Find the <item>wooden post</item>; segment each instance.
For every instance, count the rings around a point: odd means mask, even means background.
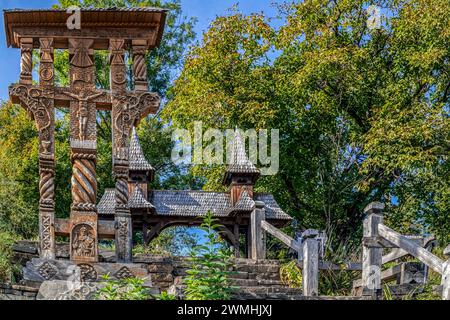
[[[379,299],[382,293],[381,286],[381,269],[383,248],[380,246],[375,247],[364,241],[363,246],[362,277],[363,291],[363,295],[367,295],[372,296],[373,299]],[[383,214],[384,204],[377,202],[375,202],[368,205],[364,210],[366,216],[364,220],[363,229],[364,238],[369,238],[373,239],[378,237],[378,227],[383,221]]]
[[[443,266],[442,283],[443,288],[442,295],[442,299],[445,300],[450,300],[450,245],[445,248],[444,253],[449,259],[445,262]]]
[[[240,236],[239,225],[240,224],[236,223],[234,225],[234,237],[235,241],[233,245],[234,246],[235,256],[236,258],[240,258]]]
[[[264,208],[265,204],[259,201],[255,201],[255,210],[251,213],[250,222],[250,227],[251,231],[250,238],[251,246],[250,244],[251,250],[250,255],[252,260],[260,260],[266,258],[266,252],[265,233],[261,226],[261,221],[265,221],[265,212]]]
[[[319,266],[319,242],[317,237],[320,233],[316,230],[307,230],[302,234],[303,252],[303,271],[302,276],[303,296],[318,296],[319,293],[318,288]]]

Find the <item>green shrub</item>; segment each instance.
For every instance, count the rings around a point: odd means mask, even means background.
[[[229,300],[234,289],[230,284],[228,277],[232,272],[230,273],[232,253],[228,248],[224,248],[223,244],[217,232],[220,226],[216,222],[211,212],[208,212],[204,219],[200,229],[206,232],[206,241],[204,244],[198,245],[193,248],[190,253],[190,259],[191,269],[187,271],[188,275],[184,281],[187,286],[185,293],[187,300]]]
[[[293,260],[289,262],[282,265],[281,264],[280,271],[280,278],[283,284],[290,287],[291,288],[302,288],[302,273],[300,269],[297,265],[297,260]]]
[[[108,274],[103,276],[102,288],[97,291],[96,298],[99,300],[148,300],[150,296],[148,289],[143,286],[145,280],[137,278],[128,278],[120,280],[115,280],[110,278]]]
[[[176,300],[176,296],[171,294],[166,293],[168,292],[163,292],[155,297],[157,298],[155,299],[160,300],[164,300],[171,301]]]
[[[0,281],[5,282],[11,282],[13,278],[14,267],[11,262],[12,252],[12,247],[14,243],[14,238],[8,233],[0,231]]]

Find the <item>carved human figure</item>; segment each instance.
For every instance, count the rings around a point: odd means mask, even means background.
[[[78,100],[79,105],[78,107],[77,116],[79,120],[79,138],[80,140],[84,140],[86,139],[86,135],[87,127],[89,116],[89,101],[94,99],[104,94],[105,93],[99,93],[87,96],[86,97],[84,93],[81,93],[78,95],[69,92],[65,92],[65,94],[77,100]]]
[[[95,241],[94,237],[91,233],[87,226],[81,225],[82,226],[74,230],[74,236],[72,244],[72,248],[76,256],[81,257],[90,257],[94,256],[95,245]]]

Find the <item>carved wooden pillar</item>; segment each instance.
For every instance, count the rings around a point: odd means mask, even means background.
[[[33,84],[32,83],[33,58],[32,58],[33,48],[33,38],[23,38],[20,40],[21,52],[21,63],[20,84],[29,85]]]
[[[132,40],[133,65],[134,76],[135,86],[135,90],[140,91],[148,91],[147,72],[146,54],[147,48],[147,40]]]
[[[122,103],[117,97],[126,95],[126,77],[125,52],[124,48],[125,42],[123,39],[110,39],[110,80],[113,99],[112,104],[112,110],[113,128],[112,132],[113,150],[113,169],[116,187],[115,223],[116,225],[116,255],[119,262],[132,262],[132,224],[130,211],[128,207],[129,193],[128,187],[129,167],[129,139],[131,128],[130,129],[129,118],[130,114],[124,109],[127,105]]]
[[[40,258],[55,259],[55,234],[54,230],[55,214],[55,186],[54,127],[54,102],[53,97],[54,73],[53,50],[53,38],[42,38],[40,41],[40,62],[39,81],[41,86],[47,89],[50,96],[46,98],[42,97],[42,102],[45,106],[45,121],[42,122],[43,118],[37,114],[34,118],[40,119],[38,123],[40,147],[39,154],[39,163],[40,181],[39,185],[40,195],[39,220],[40,250]]]
[[[250,258],[254,260],[262,260],[266,258],[266,252],[265,233],[261,226],[261,221],[265,220],[265,204],[259,201],[255,201],[255,210],[251,213],[250,218],[250,250]]]
[[[71,259],[75,261],[92,262],[98,261],[98,238],[97,234],[98,222],[96,207],[97,193],[96,168],[96,106],[93,100],[102,94],[95,93],[93,51],[93,40],[87,39],[69,39],[70,70],[71,90],[65,94],[73,98],[70,103],[71,131],[71,157],[73,169],[72,178],[72,200],[70,232],[70,245]]]
[[[381,269],[383,248],[370,246],[363,243],[362,260],[362,271],[363,295],[371,296],[374,299],[378,299],[382,296],[381,279]],[[374,238],[378,237],[378,228],[379,224],[383,223],[383,216],[384,204],[375,202],[368,205],[364,210],[366,216],[363,223],[363,234],[365,238]]]

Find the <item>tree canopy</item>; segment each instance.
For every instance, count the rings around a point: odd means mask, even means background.
[[[280,169],[277,175],[264,177],[258,181],[257,189],[273,192],[283,208],[298,220],[302,228],[325,228],[340,241],[359,239],[364,206],[376,199],[387,204],[387,222],[404,233],[436,233],[444,243],[450,240],[449,192],[450,186],[448,156],[449,152],[450,36],[450,8],[447,1],[407,0],[403,1],[315,0],[281,5],[279,11],[282,26],[278,27],[262,14],[244,15],[237,12],[216,19],[205,34],[201,43],[190,51],[181,74],[170,92],[171,98],[163,112],[165,119],[173,121],[176,126],[187,127],[200,120],[207,126],[217,128],[280,128]],[[380,5],[385,16],[379,28],[368,28],[368,4]],[[224,167],[201,168],[198,173],[208,177],[208,188],[220,188],[219,173]]]

